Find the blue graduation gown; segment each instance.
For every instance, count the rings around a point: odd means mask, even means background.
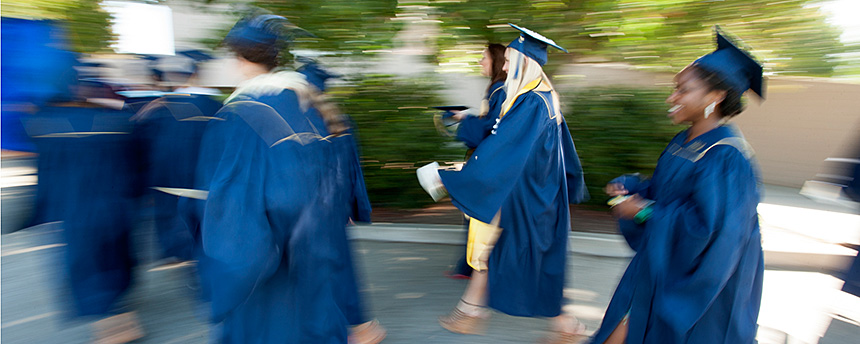
[[[360,153],[354,130],[350,129],[345,135],[331,136],[328,132],[322,119],[316,109],[310,108],[308,116],[308,121],[313,124],[312,129],[326,137],[327,141],[331,143],[333,156],[337,162],[335,166],[325,171],[337,180],[338,186],[333,190],[343,197],[341,201],[346,203],[346,208],[340,209],[332,209],[342,221],[336,226],[343,231],[342,235],[337,235],[334,242],[336,249],[343,253],[343,264],[338,270],[338,274],[331,276],[337,280],[336,298],[338,303],[344,312],[350,325],[357,325],[370,321],[364,311],[364,305],[359,292],[360,283],[354,269],[355,265],[351,245],[346,234],[346,226],[349,219],[358,222],[371,222],[371,206],[360,164]]]
[[[732,126],[721,126],[686,143],[687,131],[677,135],[662,154],[650,183],[642,187],[632,186],[642,197],[655,200],[653,216],[644,224],[638,225],[631,221],[620,221],[621,231],[630,241],[636,253],[616,289],[600,328],[593,338],[593,343],[603,343],[622,318],[629,313],[628,343],[755,343],[764,267],[757,211],[759,199],[759,180],[751,151]]]
[[[217,115],[221,120],[211,121],[203,137],[198,172],[198,186],[209,190],[208,199],[202,203],[201,240],[205,256],[200,265],[201,276],[211,302],[213,320],[219,324],[217,337],[224,343],[272,343],[276,342],[315,343],[345,343],[349,318],[360,312],[354,275],[345,228],[353,207],[356,152],[341,149],[350,143],[342,137],[330,137],[315,110],[301,112],[295,92],[284,89],[279,95],[239,96],[226,105]]]
[[[336,168],[323,173],[333,173],[339,185],[334,191],[342,196],[346,206],[345,213],[339,215],[345,220],[351,219],[356,222],[371,222],[371,208],[364,181],[357,141],[353,135],[352,129],[349,134],[330,138],[334,155],[337,159]],[[359,292],[359,281],[355,269],[355,264],[350,243],[346,234],[346,222],[339,222],[336,226],[342,230],[342,234],[335,236],[336,249],[344,254],[342,266],[336,270],[341,273],[333,277],[338,280],[336,294],[337,301],[344,312],[349,325],[357,325],[369,321],[364,311],[364,305]]]
[[[136,125],[135,132],[142,144],[143,166],[149,195],[153,198],[155,227],[162,258],[174,257],[184,260],[190,260],[194,258],[193,252],[196,233],[181,220],[177,212],[178,196],[150,189],[154,187],[183,188],[193,188],[200,141],[207,124],[221,107],[221,103],[210,96],[190,94],[171,94],[152,101],[143,111],[139,111],[132,119]]]
[[[355,130],[350,129],[347,135],[340,136],[332,141],[336,144],[338,154],[345,164],[342,177],[352,180],[351,212],[349,217],[358,222],[370,222],[371,207],[360,163],[360,152]],[[325,92],[327,80],[337,76],[331,74],[315,62],[310,62],[299,68],[297,72],[305,76],[307,81],[321,92]],[[315,109],[310,109],[309,119],[314,125],[314,129],[328,136],[323,120]],[[355,123],[350,119],[351,125],[355,128]]]
[[[139,193],[136,160],[128,113],[108,109],[88,107],[47,107],[23,123],[38,146],[40,157],[39,166],[47,169],[40,172],[40,187],[50,188],[45,192],[52,201],[42,204],[53,209],[45,209],[53,217],[63,221],[63,239],[67,243],[64,254],[65,270],[74,312],[77,316],[106,315],[113,311],[116,303],[130,285],[134,263],[130,248],[130,233],[132,226],[134,199]]]
[[[350,218],[357,222],[362,222],[371,223],[372,208],[367,191],[360,160],[360,149],[356,135],[355,129],[350,129],[349,134],[331,140],[339,145],[337,149],[338,155],[344,162],[344,168],[346,173],[342,177],[352,182],[350,201]]]
[[[440,171],[441,179],[456,206],[469,216],[488,224],[501,209],[500,225],[503,229],[489,259],[488,268],[488,306],[508,314],[518,316],[558,316],[562,306],[562,292],[565,279],[567,240],[570,229],[569,204],[580,202],[587,197],[580,163],[565,122],[558,124],[552,113],[552,98],[549,93],[532,90],[519,96],[512,107],[499,121],[497,129],[480,144],[461,171]]]
[[[0,106],[0,143],[4,150],[34,152],[36,148],[27,135],[25,130],[21,124],[21,118],[29,115],[25,112],[14,108],[22,104],[8,101],[4,97]],[[11,88],[9,86],[3,88]]]
[[[860,255],[856,255],[852,264],[842,275],[844,282],[842,290],[856,296],[860,297]],[[852,178],[844,190],[845,190],[846,195],[855,201],[860,202],[860,163],[854,165],[854,167],[850,177]],[[860,159],[860,151],[857,151],[854,155],[856,159]]]
[[[502,104],[506,98],[506,94],[503,81],[499,81],[491,85],[484,99],[488,99],[489,105],[487,114],[483,116],[468,116],[461,120],[458,129],[456,139],[461,141],[470,149],[474,149],[490,134],[502,108]]]
[[[47,112],[42,111],[34,116],[30,115],[22,117],[22,123],[35,147],[38,154],[37,162],[38,185],[37,183],[32,225],[35,225],[63,220],[64,203],[66,195],[63,190],[63,183],[65,183],[65,169],[68,169],[74,156],[72,148],[65,145],[63,140],[53,139],[47,139],[39,136],[64,130],[72,130],[64,124],[68,121],[60,117],[53,121],[51,117],[42,116]],[[58,128],[58,124],[64,126],[64,129]]]
[[[160,95],[143,95],[145,96],[123,97],[124,105],[123,109],[132,113],[136,113],[148,104],[154,100],[159,99]],[[157,91],[152,91],[155,92],[161,93]]]
[[[357,222],[371,222],[371,206],[360,164],[360,152],[354,130],[350,130],[347,135],[330,138],[331,142],[335,144],[338,157],[341,162],[336,172],[341,180],[348,181],[339,192],[345,192],[350,193],[349,198],[350,209],[349,218]],[[347,256],[349,269],[345,269],[339,295],[340,302],[345,311],[350,325],[357,325],[369,321],[364,313],[358,289],[359,283],[355,274],[350,245],[346,239],[339,243],[340,249],[351,253]],[[326,91],[326,81],[335,76],[326,71],[315,62],[309,62],[296,71],[305,76],[308,82],[322,92]],[[310,117],[316,128],[320,128],[327,135],[322,119],[315,109],[310,109],[312,113]]]

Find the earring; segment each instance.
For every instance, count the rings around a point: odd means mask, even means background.
[[[706,107],[704,111],[704,118],[707,119],[715,110],[716,105],[716,101],[714,102],[713,102]]]

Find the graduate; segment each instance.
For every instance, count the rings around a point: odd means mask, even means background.
[[[179,199],[176,195],[176,189],[190,189],[194,187],[193,177],[197,162],[200,141],[207,124],[221,107],[221,102],[214,97],[220,94],[217,90],[195,86],[198,63],[211,59],[208,55],[197,51],[186,51],[178,54],[166,63],[161,64],[159,68],[168,80],[179,85],[173,92],[147,103],[131,118],[135,125],[135,134],[140,144],[143,162],[143,168],[148,195],[152,199],[156,236],[160,251],[160,258],[166,263],[194,260],[196,229],[192,230],[180,218],[177,207]]]
[[[349,177],[354,185],[350,198],[350,219],[357,222],[371,222],[371,205],[367,193],[360,162],[360,154],[358,142],[356,138],[355,125],[351,118],[345,114],[339,114],[339,121],[345,121],[344,134],[328,138],[338,146],[339,156],[347,166]],[[301,58],[298,60],[306,62],[296,71],[305,76],[307,82],[319,91],[315,96],[322,100],[326,100],[328,96],[324,93],[327,89],[327,80],[335,78],[341,78],[339,74],[333,73],[319,65],[317,61]],[[317,115],[314,120],[319,121],[320,111],[312,109]],[[318,101],[323,108],[328,102]],[[331,111],[340,111],[332,108]]]
[[[352,215],[358,217],[355,204],[356,152],[343,152],[339,138],[349,134],[348,121],[299,73],[277,69],[280,53],[287,47],[289,30],[297,30],[282,16],[263,14],[243,18],[228,33],[224,43],[236,54],[238,70],[246,77],[208,126],[203,136],[195,183],[204,193],[205,201],[197,203],[203,256],[199,268],[203,286],[211,302],[214,338],[223,343],[345,343],[355,338],[372,340],[359,342],[375,343],[384,339],[385,331],[374,321],[359,327],[356,331],[370,331],[368,337],[349,333],[350,316],[356,314],[356,296],[353,268],[344,228]]]
[[[764,269],[757,209],[760,198],[760,179],[752,150],[737,128],[726,122],[743,111],[741,97],[748,89],[763,98],[762,66],[717,27],[716,32],[717,49],[692,63],[675,76],[676,88],[666,101],[672,105],[668,117],[676,124],[687,123],[689,127],[675,136],[659,158],[653,177],[649,182],[632,175],[617,178],[607,185],[606,191],[613,198],[613,213],[618,217],[621,231],[636,253],[618,285],[599,329],[591,340],[595,343],[755,343]]]
[[[477,147],[461,171],[446,171],[435,169],[436,163],[418,169],[419,181],[436,201],[448,193],[456,206],[471,218],[467,248],[467,260],[475,270],[465,292],[452,312],[439,319],[440,325],[453,332],[467,334],[482,334],[491,313],[487,307],[515,316],[551,318],[551,335],[544,341],[550,343],[572,343],[581,338],[585,329],[573,316],[562,314],[563,288],[565,281],[567,246],[570,224],[569,204],[577,203],[587,198],[582,171],[568,128],[560,111],[558,94],[541,68],[547,62],[547,46],[559,48],[553,41],[527,29],[510,24],[522,34],[507,47],[505,68],[507,72],[505,87],[507,92],[499,116],[490,133]]]
[[[80,95],[82,91],[74,67],[78,63],[71,53],[58,51],[51,53],[55,59],[54,70],[61,70],[56,76],[53,97],[35,114],[22,119],[25,129],[36,144],[39,155],[39,187],[47,201],[39,203],[39,211],[49,214],[48,219],[62,222],[64,284],[67,288],[71,316],[95,320],[93,341],[97,343],[124,343],[141,338],[144,334],[134,312],[121,302],[132,282],[132,269],[136,265],[130,248],[136,198],[140,195],[137,161],[128,113],[84,101]]]
[[[341,191],[347,193],[350,206],[349,217],[354,222],[371,222],[371,207],[360,163],[360,154],[353,121],[343,114],[345,120],[349,121],[349,126],[344,134],[333,136],[328,138],[336,147],[341,167],[331,172],[339,174],[339,180],[347,181]],[[370,320],[365,311],[365,306],[358,292],[359,282],[354,269],[345,269],[343,274],[337,277],[342,279],[341,290],[339,294],[340,302],[346,313],[348,322],[353,328],[350,339],[350,343],[367,343],[382,339],[386,333],[376,320]],[[317,61],[301,57],[297,61],[305,63],[296,71],[304,76],[311,85],[321,92],[325,92],[327,88],[327,80],[341,76],[331,72],[320,66]],[[347,265],[353,268],[355,264],[351,256],[351,246],[346,239],[339,243],[341,250],[349,253]]]
[[[482,57],[479,63],[481,67],[481,75],[491,78],[485,93],[479,113],[472,113],[468,111],[453,111],[452,119],[458,121],[456,139],[464,143],[468,149],[466,155],[466,161],[470,158],[476,148],[492,131],[501,110],[502,104],[506,98],[504,86],[507,74],[503,69],[505,62],[505,55],[506,47],[500,44],[489,44],[482,53]],[[457,262],[453,271],[446,272],[446,276],[455,279],[468,279],[473,269],[468,265],[465,256]],[[468,229],[468,218],[465,223]]]

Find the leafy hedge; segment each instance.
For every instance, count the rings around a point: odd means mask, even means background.
[[[418,184],[415,169],[427,163],[462,160],[465,150],[438,134],[432,120],[432,115],[439,111],[429,107],[443,103],[435,93],[441,86],[431,79],[401,78],[385,75],[364,75],[360,79],[348,81],[349,86],[332,89],[330,93],[357,125],[357,134],[361,149],[365,179],[371,200],[376,205],[406,208],[419,207],[433,202]]]
[[[361,79],[349,80],[348,85],[330,90],[330,94],[356,122],[358,139],[361,145],[365,179],[371,199],[374,205],[401,208],[421,207],[433,202],[418,184],[414,169],[432,161],[462,161],[465,150],[451,139],[440,136],[433,125],[432,116],[437,110],[428,107],[442,103],[436,93],[440,86],[431,79],[407,79],[384,75],[364,75]],[[675,133],[683,128],[672,125],[666,116],[668,89],[655,88],[602,87],[586,89],[561,95],[565,106],[564,112],[585,172],[586,183],[592,196],[589,205],[604,205],[606,198],[602,190],[608,181],[621,174],[639,172],[648,176],[652,173],[660,153]]]
[[[680,126],[673,126],[666,116],[669,105],[664,102],[670,90],[661,88],[601,87],[587,89],[563,95],[562,100],[566,106],[564,113],[585,172],[585,180],[592,197],[588,204],[603,205],[607,198],[602,190],[607,182],[621,174],[639,172],[645,175],[652,175],[659,155],[677,131],[683,130]]]

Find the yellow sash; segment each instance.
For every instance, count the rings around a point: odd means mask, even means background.
[[[500,114],[500,118],[503,118],[512,107],[518,98],[520,96],[531,91],[536,89],[541,90],[549,90],[548,86],[538,89],[542,82],[542,78],[538,78],[526,84],[512,99],[510,103],[506,104],[507,106],[503,108]]]
[[[503,228],[498,226],[500,214],[498,212],[490,224],[471,218],[469,224],[466,259],[468,264],[474,269],[478,271],[483,271],[487,269],[487,262],[495,244]]]

